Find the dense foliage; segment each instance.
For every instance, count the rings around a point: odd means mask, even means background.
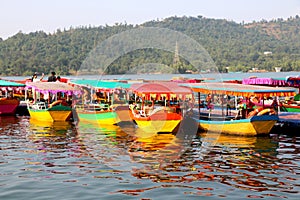
[[[282,71],[300,71],[300,20],[298,16],[290,18],[286,20],[280,19],[269,21],[264,20],[247,24],[224,20],[216,19],[210,19],[200,16],[196,17],[172,17],[162,20],[158,20],[150,21],[140,25],[116,24],[112,26],[88,27],[69,28],[68,30],[58,30],[52,34],[47,34],[41,31],[27,34],[19,33],[5,40],[0,39],[0,76],[13,75],[21,75],[25,76],[30,75],[34,72],[42,72],[47,73],[51,71],[55,71],[59,74],[64,75],[76,74],[91,50],[101,42],[114,35],[124,31],[142,27],[160,27],[182,32],[200,43],[207,51],[220,71],[224,72],[228,69],[231,71],[247,71],[253,68],[257,68],[263,70],[274,71],[274,67],[282,67]],[[105,73],[110,74],[117,74],[126,72],[133,67],[141,65],[145,63],[158,63],[169,66],[177,71],[184,72],[188,70],[195,71],[190,63],[181,58],[180,66],[174,63],[174,52],[163,51],[159,49],[146,48],[128,53],[117,59],[106,69]],[[176,42],[174,41],[174,51]]]

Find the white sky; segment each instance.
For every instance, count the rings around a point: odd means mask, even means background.
[[[0,0],[0,38],[5,39],[21,31],[25,33],[33,32],[42,30],[48,33],[52,33],[58,29],[68,29],[71,27],[86,26],[90,25],[94,26],[105,25],[112,25],[116,23],[139,24],[151,20],[162,19],[173,16],[196,16],[201,15],[208,18],[226,19],[238,22],[248,22],[281,18],[285,19],[291,16],[300,15],[300,0],[105,0],[12,0]]]

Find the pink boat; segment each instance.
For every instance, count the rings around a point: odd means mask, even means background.
[[[16,110],[19,105],[19,100],[15,99],[0,98],[0,115],[10,115],[15,114]]]

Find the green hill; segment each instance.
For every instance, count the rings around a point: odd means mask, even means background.
[[[207,51],[220,71],[225,72],[227,67],[231,71],[247,71],[253,68],[257,68],[263,70],[274,71],[274,67],[282,67],[282,71],[300,71],[300,33],[299,35],[300,20],[298,16],[292,17],[286,20],[280,19],[269,21],[262,20],[262,21],[245,24],[219,19],[211,19],[200,16],[196,17],[171,17],[163,20],[151,21],[135,26],[126,24],[116,24],[112,26],[86,27],[70,28],[66,30],[58,30],[52,34],[47,34],[41,31],[25,34],[21,32],[5,40],[0,39],[0,76],[15,75],[22,75],[27,76],[37,71],[47,73],[55,70],[58,74],[65,75],[75,74],[80,69],[82,63],[88,55],[91,50],[103,41],[117,33],[142,27],[156,27],[165,28],[181,32],[199,42]],[[108,67],[104,73],[111,74],[119,74],[127,72],[132,67],[141,65],[144,63],[157,63],[170,66],[174,68],[179,67],[173,65],[174,53],[165,51],[158,49],[147,48],[127,53],[117,59]],[[181,59],[183,62],[180,69],[182,72],[193,68],[189,62]]]

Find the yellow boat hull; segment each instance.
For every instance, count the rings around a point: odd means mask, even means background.
[[[135,121],[140,129],[141,129],[145,132],[151,132],[155,133],[160,132],[173,132],[178,125],[181,121],[182,120],[141,120],[135,119]]]
[[[47,121],[52,122],[53,120],[50,113],[47,111],[43,111],[37,110],[39,111],[29,109],[30,118],[33,120],[40,121]]]
[[[85,123],[89,123],[101,125],[113,125],[119,122],[118,118],[115,112],[113,111],[108,111],[100,112],[102,111],[96,112],[89,112],[78,110],[76,110],[79,121],[81,121]]]
[[[230,134],[237,135],[253,136],[265,134],[268,134],[276,123],[276,120],[264,121],[254,121],[234,123],[212,123],[209,121],[206,122],[201,120],[199,126],[199,128],[209,132]]]
[[[83,123],[90,123],[96,125],[113,125],[119,122],[118,121],[118,120],[113,118],[107,119],[90,120],[88,120],[90,119],[81,118],[79,121]]]
[[[70,111],[57,111],[53,110],[55,111],[48,111],[50,114],[54,122],[55,121],[68,121],[70,118],[72,114],[72,113],[71,109]]]
[[[58,121],[65,121],[69,120],[70,117],[72,113],[72,111],[57,111],[39,110],[33,110],[29,109],[30,118],[34,120],[43,121],[47,121],[51,122]]]

